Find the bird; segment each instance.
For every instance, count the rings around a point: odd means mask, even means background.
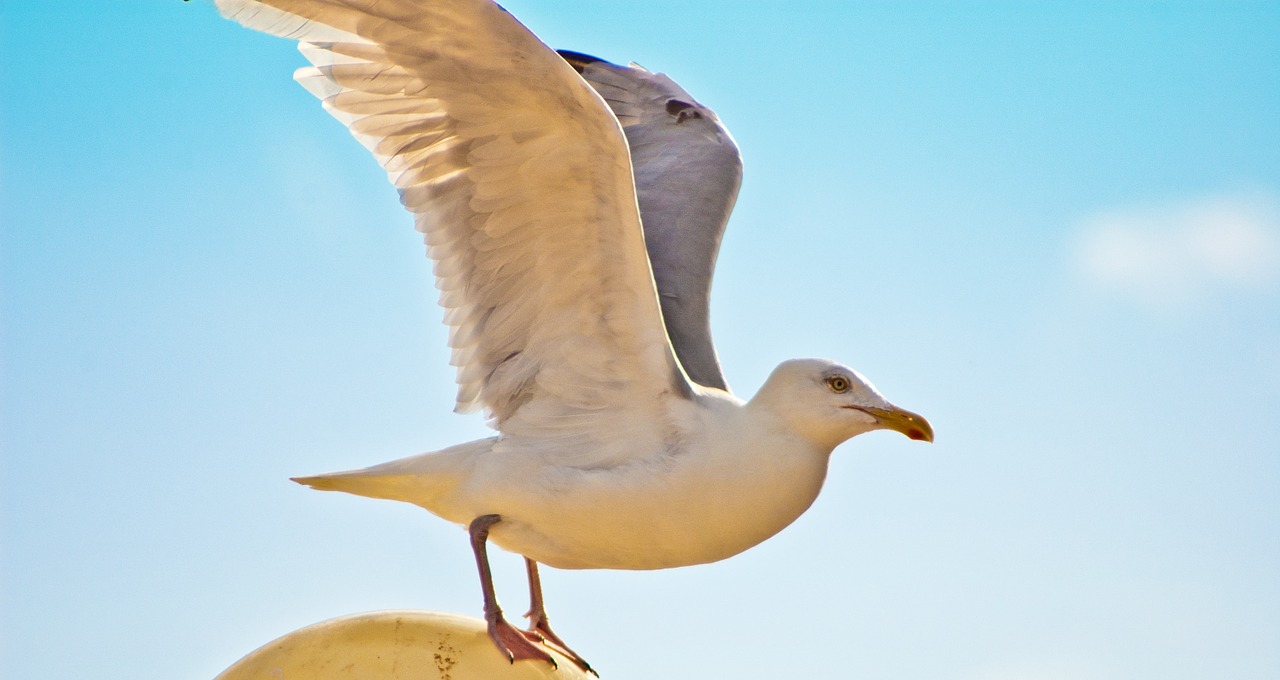
[[[711,339],[708,308],[713,268],[743,174],[740,150],[717,115],[663,74],[549,47],[501,6],[489,0],[214,0],[219,12],[247,27],[296,40],[309,65],[294,75],[382,164],[425,242],[448,329],[459,413],[483,411],[497,435],[358,470],[293,478],[308,487],[411,503],[467,530],[479,573],[488,635],[507,660],[556,662],[546,649],[553,647],[586,671],[592,668],[549,627],[537,568],[653,570],[715,562],[739,554],[783,530],[811,506],[822,488],[832,450],[848,439],[873,430],[894,430],[914,440],[934,441],[927,419],[891,403],[858,371],[829,359],[793,359],[779,364],[749,401],[732,394]],[[507,621],[495,594],[486,550],[489,542],[524,557],[530,588],[529,627],[523,630]]]

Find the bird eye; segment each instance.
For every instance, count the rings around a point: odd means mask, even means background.
[[[832,376],[827,379],[827,383],[831,390],[837,393],[842,393],[847,392],[850,386],[849,380],[842,376]]]

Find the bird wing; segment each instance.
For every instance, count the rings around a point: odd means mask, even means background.
[[[619,120],[629,144],[645,239],[660,299],[664,320],[675,352],[690,378],[703,386],[728,390],[711,336],[709,320],[709,299],[714,268],[721,241],[742,180],[742,159],[733,138],[712,110],[699,103],[665,74],[651,72],[637,65],[620,66],[583,54],[561,50],[561,54],[605,100]]]
[[[662,396],[694,394],[664,332],[658,299],[643,240],[628,150],[615,116],[576,72],[501,7],[487,0],[416,1],[412,0],[215,0],[221,13],[251,28],[299,40],[302,53],[314,64],[294,76],[380,160],[423,235],[434,267],[459,386],[457,404],[459,412],[484,408],[502,433],[554,439],[595,438],[610,423],[616,424],[615,438],[661,422]]]

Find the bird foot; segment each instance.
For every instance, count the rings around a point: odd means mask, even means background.
[[[528,639],[550,645],[570,659],[576,665],[584,671],[590,673],[598,678],[599,674],[591,667],[589,663],[564,643],[557,634],[552,631],[546,621],[545,616],[535,618],[531,613],[525,616],[531,619],[531,626],[522,632]]]
[[[531,639],[524,632],[516,628],[499,615],[488,620],[488,634],[500,651],[513,663],[517,660],[543,660],[558,668],[556,661],[549,653],[537,647]]]

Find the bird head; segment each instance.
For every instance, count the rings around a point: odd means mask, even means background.
[[[933,428],[922,416],[898,407],[887,401],[861,374],[846,366],[825,359],[797,359],[784,362],[776,368],[752,400],[753,405],[763,405],[788,424],[791,429],[817,444],[833,448],[847,439],[872,430],[883,429],[896,431],[914,440],[933,442]]]

